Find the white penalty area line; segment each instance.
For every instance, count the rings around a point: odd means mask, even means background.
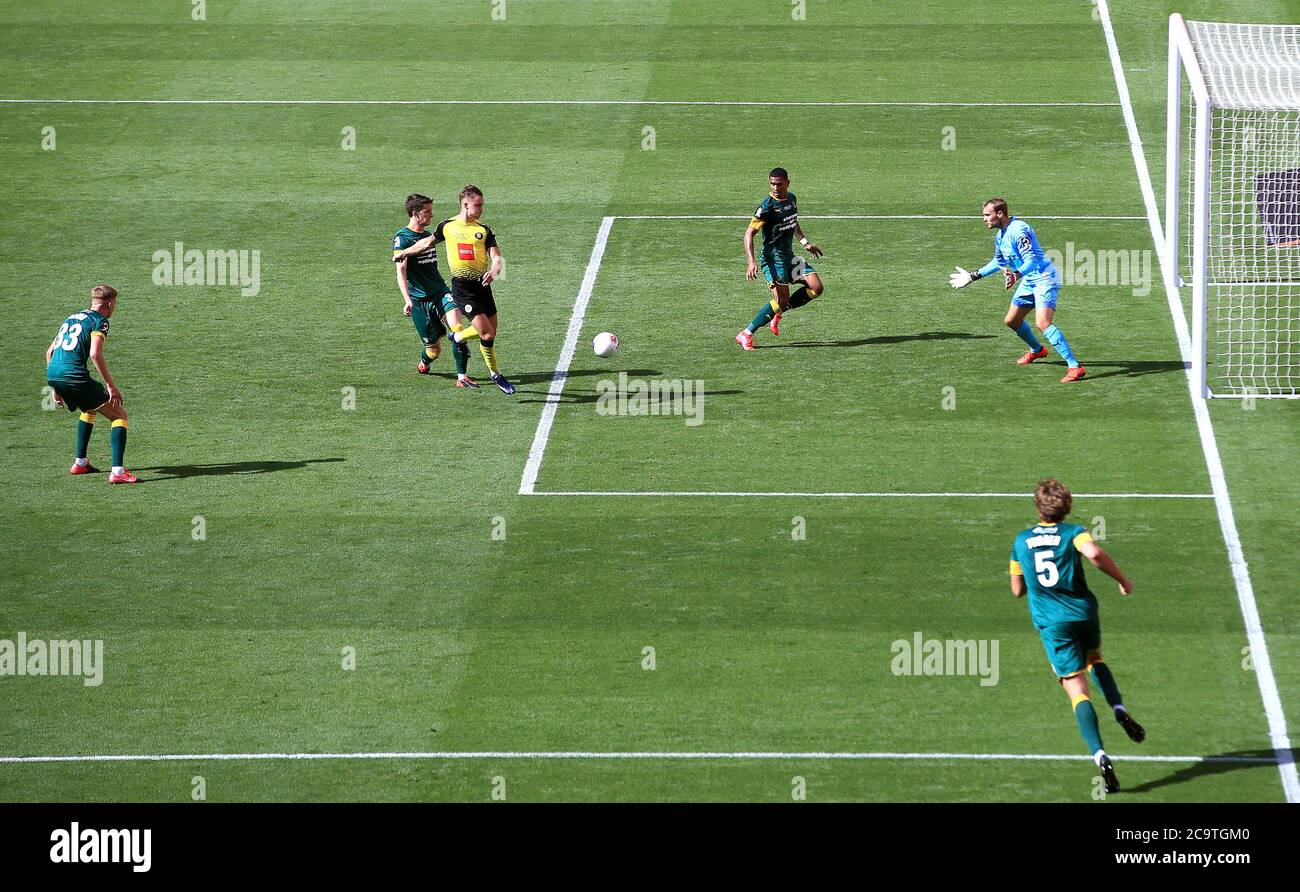
[[[750,216],[720,215],[615,215],[602,217],[595,243],[572,311],[566,335],[523,471],[519,491],[520,495],[726,496],[789,496],[878,497],[914,495],[987,496],[1008,496],[1023,497],[1024,494],[950,493],[772,493],[710,492],[536,492],[535,487],[568,373],[612,227],[616,220],[748,220]],[[804,219],[825,220],[945,220],[973,222],[982,219],[974,215],[907,214],[903,215],[804,215]],[[1071,220],[1106,220],[1129,221],[1146,219],[1138,216],[1046,215],[1034,219]],[[1201,495],[1165,494],[1130,494],[1122,497],[1176,498],[1207,498]]]
[[[878,220],[883,221],[900,220],[955,221],[982,221],[980,215],[901,214],[895,215],[873,215],[855,214],[833,215],[815,215],[799,214],[801,220]],[[618,220],[753,220],[752,215],[619,215],[612,218]],[[1023,217],[1038,220],[1109,221],[1146,221],[1146,217],[1142,215],[1133,216],[1115,215],[1047,215],[1027,214]]]
[[[1025,492],[960,492],[956,491],[914,492],[854,492],[850,491],[826,492],[672,491],[541,491],[531,490],[525,494],[540,496],[582,497],[730,497],[821,498],[1004,498],[1031,499],[1034,494]],[[1213,499],[1214,494],[1180,493],[1075,493],[1074,499],[1190,499],[1194,500]]]
[[[1191,364],[1192,350],[1181,300],[1172,278],[1172,267],[1162,248],[1164,239],[1151,178],[1134,114],[1107,0],[1096,1],[1151,232],[1162,269],[1162,277],[1188,381],[1188,389],[1241,611],[1244,621],[1258,685],[1266,714],[1270,740],[1274,748],[1286,800],[1292,803],[1300,802],[1300,782],[1285,718],[1249,573],[1236,524],[1225,475],[1206,401],[1195,389]]]
[[[557,366],[553,373],[549,390],[522,475],[519,493],[526,496],[533,493],[561,395],[573,357],[611,229],[615,218],[606,216],[602,219],[587,267],[573,309]]]
[[[482,100],[426,99],[401,100],[389,99],[89,99],[63,98],[0,98],[0,104],[58,105],[264,105],[391,106],[670,106],[687,107],[783,107],[858,108],[892,107],[943,108],[1110,108],[1119,106],[1114,102],[1085,102],[1063,101],[1054,102],[944,101],[763,101],[727,100],[584,99],[486,99]]]
[[[279,761],[417,760],[454,761],[498,760],[721,761],[777,760],[792,761],[1092,761],[1092,757],[1084,754],[1051,754],[908,752],[871,752],[665,751],[449,751],[442,752],[268,753],[144,754],[0,756],[0,764],[95,763],[132,762]],[[1134,755],[1118,757],[1121,762],[1275,764],[1276,757],[1246,756]]]

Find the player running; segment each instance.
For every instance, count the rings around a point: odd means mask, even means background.
[[[770,193],[759,206],[742,237],[748,262],[746,276],[748,280],[755,280],[760,267],[771,291],[771,300],[762,307],[746,329],[737,334],[736,341],[747,351],[754,350],[753,337],[759,328],[768,323],[773,335],[779,335],[779,322],[782,313],[805,305],[823,293],[825,288],[819,276],[810,264],[793,253],[792,242],[795,235],[814,258],[823,256],[821,249],[806,238],[799,224],[796,196],[788,191],[789,177],[785,168],[777,167],[769,173]],[[754,245],[755,233],[763,232],[763,242],[760,254],[756,258]],[[790,286],[798,282],[802,286],[791,295]]]
[[[432,217],[432,198],[416,193],[408,196],[404,204],[409,217],[408,225],[397,232],[393,240],[393,247],[398,286],[404,300],[403,314],[410,317],[424,345],[417,367],[419,374],[429,374],[429,363],[441,354],[440,338],[448,331],[441,318],[446,314],[446,325],[459,324],[459,313],[451,298],[451,292],[437,268],[437,248],[432,245],[415,256],[397,256],[399,252],[427,236],[426,228]],[[467,374],[468,348],[453,341],[453,350],[457,375],[456,386],[474,388],[478,386]]]
[[[1040,522],[1016,535],[1010,555],[1011,593],[1018,598],[1028,594],[1031,618],[1039,632],[1049,661],[1070,701],[1082,736],[1103,776],[1106,793],[1120,790],[1112,763],[1103,749],[1096,713],[1090,699],[1087,673],[1089,669],[1129,739],[1142,743],[1146,731],[1127,713],[1114,677],[1102,659],[1098,602],[1086,584],[1081,556],[1118,582],[1121,595],[1130,595],[1134,586],[1082,525],[1063,522],[1072,507],[1070,490],[1052,477],[1038,482],[1034,496]]]
[[[448,245],[448,260],[452,276],[451,290],[452,300],[462,316],[471,320],[471,328],[460,323],[451,325],[453,343],[459,344],[476,337],[480,339],[480,350],[494,383],[505,393],[513,394],[516,388],[501,374],[494,347],[498,324],[498,313],[490,285],[500,275],[503,261],[494,232],[479,220],[483,210],[484,196],[479,188],[471,184],[460,191],[461,211],[457,216],[439,223],[432,234],[395,253],[394,260],[400,263],[404,257],[420,253],[436,243],[445,241]]]
[[[1077,381],[1086,376],[1086,369],[1076,358],[1063,334],[1053,321],[1059,292],[1060,278],[1055,266],[1042,250],[1031,226],[1023,220],[1009,215],[1007,200],[993,197],[983,205],[983,218],[987,228],[996,229],[994,258],[977,272],[970,272],[960,266],[949,276],[951,288],[958,289],[1002,269],[1006,290],[1017,286],[1004,321],[1029,347],[1029,351],[1017,360],[1018,364],[1026,365],[1047,356],[1047,349],[1037,339],[1025,320],[1031,309],[1035,309],[1035,324],[1041,333],[1067,363],[1068,369],[1061,383]]]
[[[80,412],[77,425],[76,456],[70,472],[73,476],[99,472],[87,459],[88,446],[98,412],[111,420],[110,439],[112,466],[108,482],[134,484],[139,479],[123,466],[127,431],[127,414],[122,404],[122,396],[109,373],[104,355],[104,343],[109,330],[109,320],[115,308],[117,293],[110,285],[97,285],[91,291],[91,308],[66,317],[46,352],[47,382],[54,392],[56,401],[72,412]],[[103,380],[103,384],[91,377],[86,364],[89,356]]]

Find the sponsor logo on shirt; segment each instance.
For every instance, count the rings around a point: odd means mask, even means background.
[[[475,246],[471,243],[457,243],[458,257],[460,260],[471,261],[475,259]]]

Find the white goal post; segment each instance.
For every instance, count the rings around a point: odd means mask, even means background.
[[[1165,254],[1175,286],[1191,288],[1193,388],[1198,396],[1300,398],[1300,25],[1263,25],[1188,21],[1176,13],[1170,17],[1167,122]]]

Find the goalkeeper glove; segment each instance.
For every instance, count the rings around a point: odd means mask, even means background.
[[[951,273],[949,277],[950,286],[954,289],[960,289],[981,278],[981,274],[978,271],[972,272],[958,266],[955,272]]]
[[[1005,290],[1009,290],[1015,286],[1021,278],[1019,273],[1012,269],[1006,269],[1003,271],[1004,275]]]

